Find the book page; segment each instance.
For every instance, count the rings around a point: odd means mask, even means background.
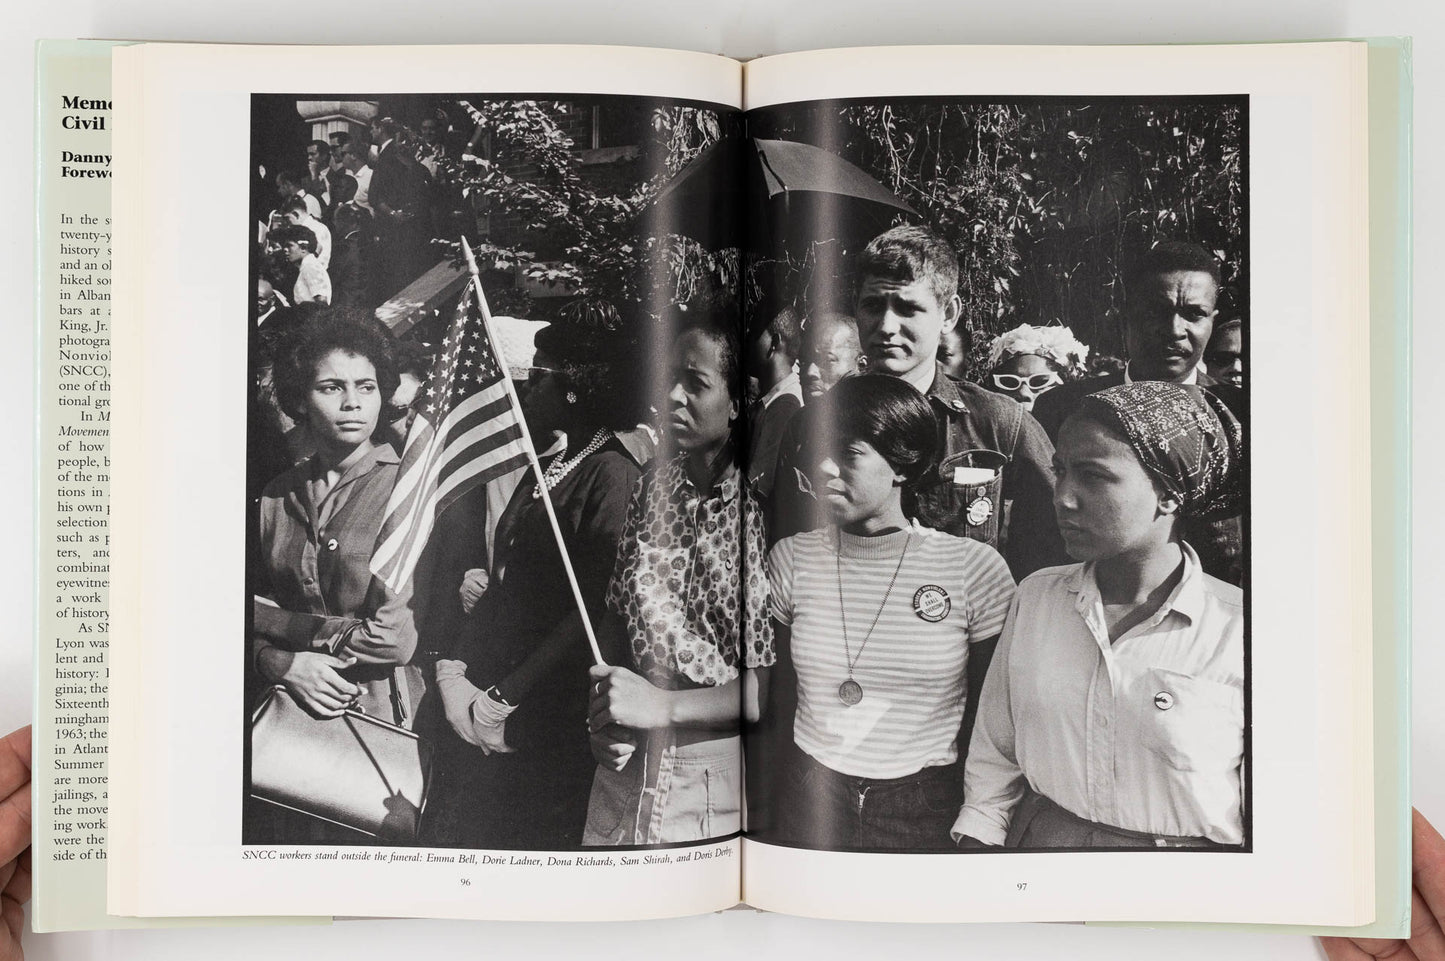
[[[762,797],[745,846],[744,899],[760,908],[822,917],[888,920],[1110,920],[1350,925],[1374,920],[1368,270],[1365,49],[1362,44],[1210,48],[885,48],[783,55],[748,64],[746,101],[767,197],[768,318],[800,314],[802,390],[822,380],[843,341],[869,376],[822,382],[785,465],[780,455],[770,533],[774,613],[787,633],[787,670],[775,672]],[[1143,550],[1160,510],[1180,516],[1162,548],[1174,572],[1135,620],[1118,620],[1103,579]],[[1149,453],[1151,431],[1190,431],[1168,419],[1175,407],[1205,411],[1205,437],[1239,439],[1189,462],[1219,464],[1221,484],[1183,483]],[[915,476],[903,396],[878,373],[923,391],[937,424],[942,473]],[[1145,480],[1136,497],[1099,482],[1095,429],[1121,440],[1120,462]],[[1243,495],[1206,513],[1197,498],[1233,483]],[[901,491],[870,485],[870,457]],[[1097,429],[1085,413],[1118,404]]]
[[[737,903],[741,819],[740,670],[766,655],[765,637],[740,650],[740,622],[762,623],[763,594],[743,590],[740,537],[754,525],[753,571],[761,571],[761,529],[732,460],[741,400],[737,385],[738,241],[723,222],[733,169],[718,163],[666,196],[678,172],[739,131],[740,67],[722,57],[602,48],[268,48],[144,45],[116,58],[117,88],[129,92],[118,172],[121,292],[117,520],[127,603],[117,609],[117,815],[109,883],[112,912],[172,916],[222,911],[543,920],[638,919],[718,910]]]
[[[43,42],[37,53],[39,154],[38,177],[41,361],[39,366],[43,471],[38,510],[41,617],[37,650],[34,787],[33,926],[36,931],[245,923],[248,919],[121,919],[106,913],[106,863],[109,833],[109,675],[111,374],[110,357],[113,233],[111,223],[111,43],[94,41]]]

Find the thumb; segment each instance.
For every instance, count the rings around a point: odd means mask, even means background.
[[[610,665],[594,665],[589,668],[589,675],[594,681],[598,681],[609,678],[618,669]]]

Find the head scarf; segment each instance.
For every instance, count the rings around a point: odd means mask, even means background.
[[[1180,501],[1182,515],[1204,519],[1213,519],[1238,515],[1242,506],[1243,466],[1243,431],[1238,421],[1216,396],[1199,388],[1157,381],[1142,381],[1110,388],[1082,398],[1080,412],[1102,408],[1116,417],[1142,466]]]

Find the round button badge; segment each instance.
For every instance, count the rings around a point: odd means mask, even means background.
[[[913,608],[918,617],[928,622],[938,622],[947,617],[951,609],[951,600],[948,594],[940,585],[924,585],[915,592],[913,599]]]
[[[1154,706],[1161,711],[1166,711],[1172,708],[1174,704],[1174,699],[1173,695],[1166,691],[1155,693],[1153,700]]]
[[[971,526],[980,526],[991,517],[994,508],[991,499],[986,496],[980,496],[970,503],[967,509],[966,517],[967,523]]]

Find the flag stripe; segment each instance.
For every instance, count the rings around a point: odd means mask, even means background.
[[[430,373],[421,404],[408,435],[397,476],[371,562],[371,571],[394,590],[400,590],[412,575],[438,517],[467,492],[530,461],[528,447],[504,367],[505,359],[496,355],[478,306],[473,286],[468,286],[459,301],[453,322]]]

